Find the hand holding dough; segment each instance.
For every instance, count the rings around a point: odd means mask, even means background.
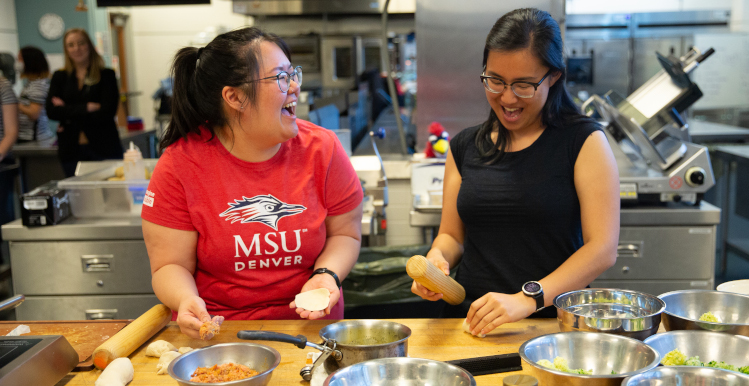
[[[166,353],[162,354],[157,365],[157,374],[162,375],[167,374],[169,365],[174,359],[181,355],[178,351],[167,351]]]
[[[468,324],[466,319],[464,319],[462,325],[462,327],[463,331],[469,334],[471,334],[470,325]],[[475,335],[480,338],[483,338],[487,335],[485,334],[477,334],[479,335]]]
[[[163,340],[158,340],[151,343],[147,348],[145,355],[148,356],[155,357],[159,358],[165,353],[169,351],[175,351],[177,350],[175,346],[168,342]]]
[[[109,364],[103,371],[95,382],[95,386],[124,386],[132,380],[134,375],[134,369],[130,360],[126,357],[122,357],[116,359]]]
[[[328,307],[330,300],[330,291],[326,287],[308,291],[300,293],[295,296],[295,306],[310,311],[318,311],[326,309]]]

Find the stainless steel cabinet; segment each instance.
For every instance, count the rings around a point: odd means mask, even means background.
[[[109,319],[135,319],[160,302],[154,294],[149,295],[116,295],[94,296],[28,296],[23,304],[16,309],[17,320],[86,320]]]
[[[150,265],[144,241],[126,241],[78,242],[12,242],[10,246],[11,264],[14,275],[14,289],[16,293],[28,295],[89,294],[152,294]]]
[[[3,238],[9,241],[14,293],[26,295],[26,301],[16,309],[17,320],[54,320],[135,319],[159,302],[152,289],[150,265],[139,218],[76,219],[71,218],[56,226],[30,228],[23,227],[20,219],[2,226]]]

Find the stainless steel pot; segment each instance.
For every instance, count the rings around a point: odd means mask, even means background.
[[[246,340],[255,340],[276,341],[294,344],[300,348],[310,347],[320,350],[322,353],[311,369],[303,369],[301,376],[308,381],[314,368],[322,363],[329,357],[333,357],[339,368],[343,368],[366,360],[393,357],[406,357],[408,352],[408,345],[407,341],[411,334],[411,329],[405,325],[393,322],[377,320],[353,320],[334,323],[329,325],[320,330],[319,335],[324,341],[320,344],[309,342],[304,335],[293,336],[286,334],[267,331],[247,330],[239,331],[236,337]]]

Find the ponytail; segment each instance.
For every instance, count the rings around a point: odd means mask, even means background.
[[[186,139],[189,134],[200,134],[202,129],[209,130],[212,140],[216,135],[216,131],[230,122],[225,113],[222,92],[225,86],[241,88],[249,103],[254,103],[256,95],[255,83],[247,83],[259,75],[259,45],[255,43],[261,40],[276,44],[290,60],[290,52],[288,46],[276,35],[263,32],[255,27],[246,27],[219,35],[205,47],[198,49],[194,47],[186,47],[179,50],[175,56],[171,69],[173,84],[172,115],[168,126],[160,142],[161,151],[181,139]]]

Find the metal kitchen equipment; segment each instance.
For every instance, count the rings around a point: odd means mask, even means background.
[[[315,368],[323,364],[330,357],[334,358],[337,366],[342,368],[371,359],[408,356],[408,345],[407,341],[411,334],[411,330],[405,325],[393,322],[376,320],[354,320],[335,323],[329,325],[320,330],[319,334],[323,341],[320,345],[308,341],[304,335],[293,336],[285,334],[266,331],[244,330],[237,333],[238,338],[246,340],[259,340],[278,341],[293,344],[300,348],[311,347],[321,351],[322,353],[310,368],[305,367],[300,374],[305,380],[310,380]]]
[[[661,314],[666,308],[664,301],[655,296],[639,292],[615,289],[582,289],[561,294],[554,299],[554,305],[557,309],[560,331],[583,331],[602,332],[625,336],[642,340],[656,333],[660,325],[661,319]]]
[[[637,374],[654,368],[659,364],[660,356],[654,349],[642,342],[632,338],[610,334],[587,332],[564,332],[544,335],[528,340],[520,346],[519,353],[532,375],[538,379],[540,385],[619,386],[625,377]],[[572,374],[550,369],[536,363],[543,359],[552,361],[557,357],[562,357],[568,361],[570,368],[580,368],[592,371],[594,375],[584,375]]]
[[[702,290],[685,290],[665,293],[658,296],[667,304],[663,316],[663,324],[667,331],[680,330],[704,330],[749,336],[749,295],[745,295],[726,292]],[[709,310],[723,322],[719,323],[700,321],[700,316]]]
[[[602,96],[594,95],[583,104],[583,110],[592,116],[595,112],[605,127],[604,131],[614,152],[620,174],[620,196],[623,203],[642,203],[683,202],[698,204],[706,191],[715,184],[707,148],[690,143],[687,123],[681,114],[703,95],[698,86],[690,80],[689,74],[714,52],[712,48],[702,54],[694,48],[682,57],[665,57],[656,53],[663,69],[625,99],[612,91]]]
[[[247,343],[227,343],[214,345],[194,350],[179,356],[171,362],[168,368],[169,375],[176,380],[179,385],[186,386],[198,386],[206,383],[190,382],[191,374],[199,367],[206,367],[231,362],[247,366],[260,374],[243,380],[222,384],[230,384],[236,386],[263,386],[269,384],[274,370],[280,363],[281,359],[280,353],[273,348],[259,344]]]
[[[354,385],[367,386],[396,384],[402,386],[438,385],[445,386],[475,386],[476,382],[473,376],[462,368],[443,362],[433,360],[416,358],[384,358],[362,362],[339,370],[328,376],[322,385],[329,386],[337,386]]]
[[[12,337],[6,336],[0,337],[0,386],[35,385],[54,385],[74,369],[79,362],[79,356],[64,336],[59,335],[39,336],[26,336]]]
[[[671,331],[657,334],[648,338],[644,342],[653,348],[663,357],[672,350],[678,349],[688,357],[699,356],[700,360],[705,363],[712,361],[722,361],[740,367],[749,365],[749,338],[742,336],[717,332],[701,331]]]
[[[669,386],[692,385],[719,386],[749,386],[749,375],[747,375],[727,370],[702,367],[681,366],[677,367],[661,367],[639,374],[629,377],[622,382],[621,386],[641,386],[650,385]]]

